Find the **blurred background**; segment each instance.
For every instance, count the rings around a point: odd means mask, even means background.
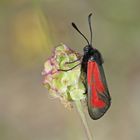
[[[91,11],[93,14],[92,22],[94,35],[93,40],[93,46],[100,50],[105,60],[104,67],[112,99],[112,105],[111,107],[104,117],[97,121],[91,120],[85,108],[85,112],[90,128],[95,140],[140,140],[140,113],[139,109],[140,105],[140,61],[140,1],[136,0],[107,0],[105,1],[99,0],[19,0],[0,0],[0,140],[86,140],[86,138],[82,124],[76,109],[70,111],[64,108],[58,99],[51,99],[47,91],[42,84],[43,78],[41,74],[45,60],[50,56],[53,48],[62,42],[73,49],[77,50],[78,52],[83,53],[83,48],[86,44],[85,40],[71,27],[71,22],[74,21],[85,35],[89,38],[89,30],[87,20],[87,16]]]

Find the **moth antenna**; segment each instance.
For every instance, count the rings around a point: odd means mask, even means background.
[[[84,37],[88,44],[89,46],[90,44],[88,40],[83,34],[77,27],[75,23],[72,22],[72,24],[73,28],[77,30],[81,36],[82,35]]]
[[[90,30],[90,43],[92,46],[92,32],[91,19],[92,13],[90,13],[88,17],[88,21]]]

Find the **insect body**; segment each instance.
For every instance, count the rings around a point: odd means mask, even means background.
[[[81,74],[85,75],[84,79],[84,84],[86,88],[87,100],[88,111],[91,118],[95,120],[96,120],[102,117],[108,109],[110,107],[111,101],[110,95],[109,92],[107,85],[105,76],[102,64],[103,64],[103,59],[101,53],[96,49],[92,47],[92,36],[91,19],[91,15],[92,15],[91,13],[88,17],[89,26],[90,30],[91,36],[90,44],[88,40],[77,27],[73,22],[72,25],[83,37],[84,37],[88,44],[88,45],[83,48],[84,54],[82,59],[81,68]],[[76,66],[68,70],[71,70],[77,66],[76,64]],[[64,71],[69,71],[67,70],[61,70]]]
[[[110,101],[111,99],[109,93],[103,68],[102,63],[103,65],[103,60],[101,55],[99,51],[93,48],[89,44],[88,48],[88,52],[85,52],[84,50],[84,54],[82,62],[81,71],[83,71],[83,73],[85,73],[86,84],[87,92],[87,102],[89,114],[91,118],[95,120],[98,119],[103,116],[105,112],[106,112],[110,105]]]

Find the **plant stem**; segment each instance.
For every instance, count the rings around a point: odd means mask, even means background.
[[[76,106],[79,114],[81,118],[82,122],[84,126],[84,127],[88,140],[93,140],[92,137],[92,136],[89,129],[85,115],[83,111],[83,107],[82,106],[81,101],[76,101],[75,104],[76,102]]]

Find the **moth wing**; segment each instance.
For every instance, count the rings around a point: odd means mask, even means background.
[[[103,67],[104,66],[100,65],[95,61],[90,60],[88,61],[87,72],[87,91],[88,89],[87,93],[88,107],[89,115],[90,115],[92,119],[96,120],[102,117],[108,109],[110,107],[111,101],[110,95],[108,89],[104,72]]]

